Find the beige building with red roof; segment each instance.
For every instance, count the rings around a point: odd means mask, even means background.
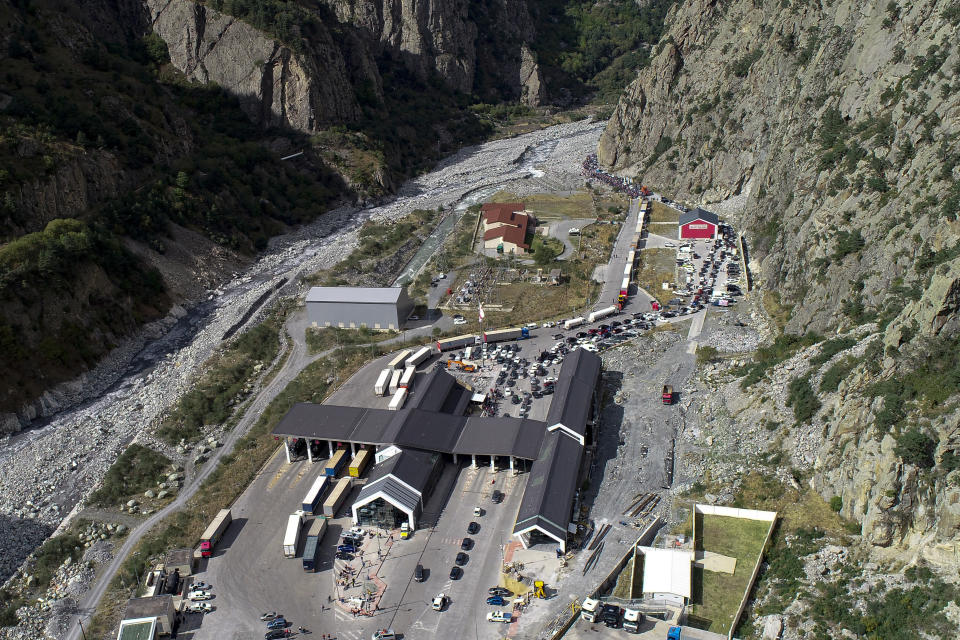
[[[482,206],[484,235],[484,249],[495,249],[503,253],[525,254],[531,246],[526,242],[528,228],[536,222],[528,214],[524,213],[524,205],[520,203],[487,203]]]

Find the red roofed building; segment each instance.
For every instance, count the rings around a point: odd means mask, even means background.
[[[520,203],[487,203],[482,206],[484,231],[484,249],[495,249],[507,253],[523,254],[531,247],[525,241],[531,221],[531,217],[524,213],[524,205]]]

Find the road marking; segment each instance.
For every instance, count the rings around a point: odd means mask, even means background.
[[[695,354],[698,347],[697,341],[691,340],[688,344],[686,351],[689,354]]]

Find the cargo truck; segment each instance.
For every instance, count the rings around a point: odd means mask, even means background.
[[[412,353],[410,349],[405,349],[400,352],[392,359],[390,361],[388,365],[389,369],[402,369],[405,361],[409,358]]]
[[[488,343],[492,343],[510,340],[515,340],[528,339],[530,336],[530,330],[526,327],[518,327],[484,332],[483,337],[484,342]]]
[[[399,383],[403,373],[403,369],[394,369],[392,372],[390,381],[388,387],[388,391],[390,395],[395,394],[399,387]]]
[[[597,618],[600,607],[599,601],[588,597],[584,599],[581,609],[581,618],[586,621],[592,623],[597,621]]]
[[[389,404],[388,410],[395,411],[400,410],[403,406],[407,397],[408,389],[406,388],[401,388],[396,391]]]
[[[431,355],[432,349],[429,347],[422,347],[415,353],[408,358],[405,363],[405,367],[416,367],[424,361]]]
[[[630,277],[625,277],[622,282],[619,293],[619,301],[622,302],[629,296]]]
[[[640,633],[640,625],[643,621],[643,614],[637,610],[626,608],[625,607],[623,615],[623,629],[628,632],[633,633]]]
[[[317,515],[327,487],[328,478],[325,474],[319,476],[314,482],[304,499],[302,505],[302,511],[308,515]]]
[[[327,523],[326,519],[320,518],[313,520],[308,531],[302,558],[303,570],[306,572],[313,572],[317,570],[318,560],[320,545],[326,529]]]
[[[662,403],[666,405],[671,405],[674,400],[674,391],[672,385],[664,384],[662,390]]]
[[[614,314],[617,310],[617,306],[611,306],[595,311],[589,314],[588,318],[588,322],[592,323],[596,321]]]
[[[372,455],[370,449],[361,449],[353,458],[348,468],[348,475],[351,477],[360,477],[363,473],[370,460]]]
[[[480,337],[475,335],[463,335],[444,339],[437,341],[437,347],[440,352],[447,351],[454,349],[458,349],[466,346],[480,343]]]
[[[374,387],[374,391],[375,395],[382,396],[386,394],[393,370],[389,368],[381,370]]]
[[[323,505],[323,515],[327,518],[333,518],[345,499],[349,495],[352,484],[352,480],[349,476],[339,480],[337,484],[332,489],[327,499]]]
[[[232,521],[232,516],[229,509],[222,509],[203,533],[200,540],[200,549],[202,557],[211,557],[214,549],[216,545],[229,525]]]
[[[325,475],[332,478],[337,477],[347,462],[347,449],[337,449],[327,463],[324,469]]]
[[[290,558],[296,557],[296,551],[299,540],[302,523],[302,517],[298,514],[291,514],[288,518],[287,525],[283,541],[283,552],[285,557]]]
[[[574,317],[576,318],[569,319],[564,322],[564,329],[570,329],[584,324],[585,319],[582,317]]]
[[[416,366],[408,366],[404,371],[403,375],[402,375],[398,384],[398,388],[404,389],[408,389],[412,387],[412,385],[416,371]]]

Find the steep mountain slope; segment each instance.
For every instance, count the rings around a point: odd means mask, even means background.
[[[769,317],[773,341],[740,366],[716,365],[717,371],[734,377],[720,393],[698,402],[708,416],[723,416],[704,432],[704,446],[736,433],[729,455],[744,459],[742,439],[749,433],[760,455],[751,461],[761,467],[782,460],[791,483],[800,478],[854,524],[869,550],[869,566],[900,574],[905,563],[928,562],[954,578],[960,538],[958,451],[960,447],[960,390],[958,317],[960,173],[960,53],[957,49],[960,2],[752,1],[722,2],[699,0],[674,6],[651,63],[624,92],[599,146],[600,160],[672,196],[717,210],[744,230],[757,283],[756,311]],[[848,621],[857,585],[841,583],[820,595],[835,602],[829,616],[798,605],[799,618],[866,634],[869,628]],[[733,482],[738,473],[718,474]],[[782,596],[797,602],[796,592]]]

